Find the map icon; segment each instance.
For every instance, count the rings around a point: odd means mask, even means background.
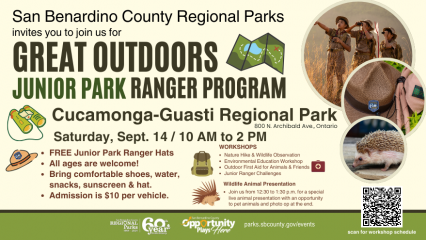
[[[270,34],[268,33],[264,35],[253,41],[251,41],[243,36],[239,35],[227,61],[228,64],[240,70],[241,71],[264,63],[273,68],[282,74],[284,70],[284,62],[285,44]]]

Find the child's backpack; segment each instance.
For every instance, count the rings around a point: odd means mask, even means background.
[[[192,175],[198,176],[202,177],[212,175],[213,171],[213,168],[211,167],[210,154],[205,152],[206,151],[199,151],[201,152],[195,154],[194,157],[193,167],[191,169]]]

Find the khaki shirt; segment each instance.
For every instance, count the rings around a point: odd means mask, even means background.
[[[341,39],[346,45],[351,46],[351,39],[349,35],[344,30],[342,31],[330,28],[329,29],[327,34],[327,30],[325,33],[330,36],[333,37],[337,37]],[[328,48],[331,49],[343,49],[345,50],[341,44],[330,40],[329,43]],[[331,36],[332,32],[333,32],[337,33],[335,35]],[[346,35],[346,39],[344,42],[343,40],[345,34]]]
[[[356,38],[356,46],[355,50],[359,52],[363,52],[366,53],[370,52],[370,48],[368,44],[370,40],[371,41],[374,41],[371,39],[372,40],[367,39],[366,35],[365,35],[363,30],[359,30],[355,31],[351,31],[350,34],[352,38]],[[374,39],[374,35],[370,32],[370,33]]]
[[[394,58],[396,57],[394,53],[395,53],[395,49],[397,48],[397,43],[393,38],[392,40],[388,42],[393,47],[389,48],[386,48],[385,43],[385,41],[383,40],[380,45],[380,50],[382,53],[382,57],[389,57]]]

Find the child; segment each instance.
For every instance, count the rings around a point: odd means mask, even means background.
[[[351,40],[350,35],[346,33],[345,29],[349,26],[349,22],[347,18],[342,16],[337,16],[336,21],[337,29],[329,28],[323,24],[318,21],[314,23],[323,29],[324,29],[326,34],[329,35],[329,41],[328,46],[326,76],[327,81],[326,84],[326,93],[325,97],[331,102],[333,102],[332,96],[333,86],[333,78],[335,74],[337,78],[337,94],[334,100],[335,104],[340,105],[342,88],[343,86],[343,75],[346,71],[346,61],[344,55],[344,50],[351,52]]]
[[[352,26],[346,30],[351,36],[351,37],[356,39],[356,46],[355,53],[352,60],[352,68],[353,70],[358,66],[367,61],[375,57],[375,46],[376,42],[374,36],[371,32],[373,29],[373,24],[371,20],[365,20],[357,22]],[[361,30],[352,31],[352,29],[357,26],[362,26]]]
[[[402,55],[402,53],[398,54],[397,52],[397,48],[398,44],[395,40],[397,37],[396,31],[392,28],[391,27],[387,27],[383,29],[382,33],[384,34],[385,40],[382,41],[380,45],[381,57],[384,58],[384,57],[389,58],[394,58],[398,59],[398,55]]]

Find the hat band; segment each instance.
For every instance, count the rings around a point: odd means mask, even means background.
[[[345,99],[352,107],[358,111],[369,114],[374,114],[373,112],[369,110],[368,105],[365,104],[360,102],[353,97],[349,92],[350,91],[346,91],[345,95]],[[377,112],[375,112],[376,115],[380,115],[380,114],[385,112],[389,110],[392,106],[393,105],[393,101],[391,101],[391,102],[383,106],[380,106],[379,104],[379,108]]]
[[[12,163],[11,164],[12,166],[16,166],[21,164],[25,162],[29,159],[30,159],[30,155],[27,155],[25,158],[18,162]]]

